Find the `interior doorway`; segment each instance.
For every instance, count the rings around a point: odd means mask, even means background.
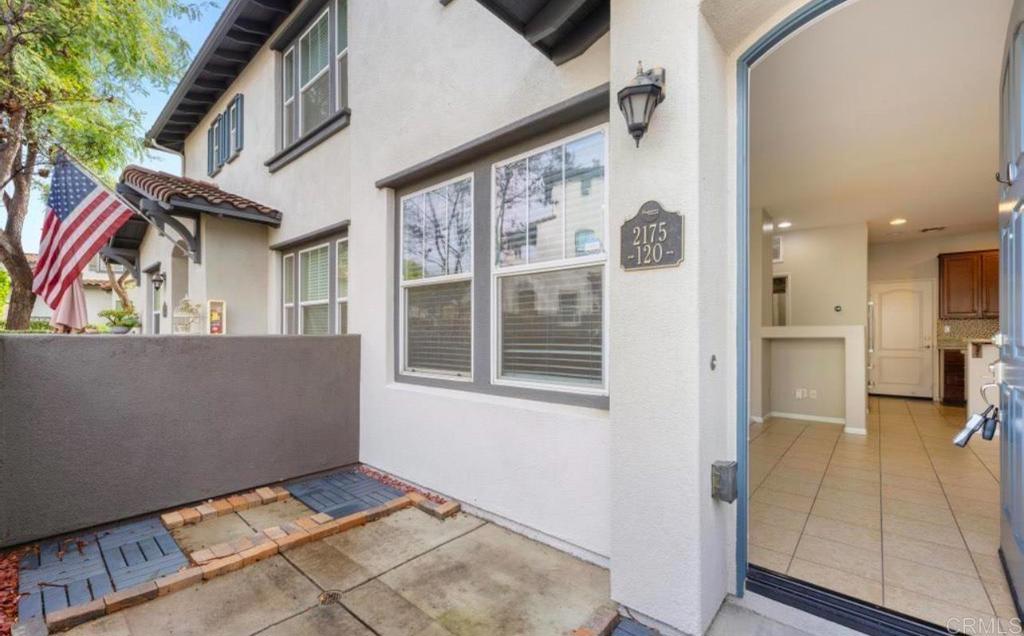
[[[951,440],[968,418],[966,408],[942,404],[942,361],[962,352],[963,393],[972,388],[968,359],[1000,330],[980,267],[999,249],[999,189],[992,179],[999,154],[1000,83],[1004,75],[1004,42],[1015,10],[1013,0],[990,0],[982,9],[972,0],[822,0],[810,3],[761,39],[739,60],[740,218],[743,269],[740,395],[755,397],[740,407],[741,475],[748,485],[740,506],[739,585],[871,633],[998,633],[1020,623],[1015,600],[1000,557],[1007,446],[998,439],[955,449]],[[849,431],[851,377],[867,378],[868,425],[861,431]],[[942,257],[958,254],[956,281],[944,273]],[[945,294],[962,302],[947,314],[936,300]],[[951,286],[978,286],[949,295]]]

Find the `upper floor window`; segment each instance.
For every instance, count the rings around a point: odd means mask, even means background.
[[[331,0],[325,7],[285,50],[283,57],[281,96],[282,110],[282,145],[287,147],[319,127],[347,106],[347,0]]]
[[[244,112],[244,99],[242,94],[236,94],[223,113],[217,116],[208,131],[208,175],[212,176],[218,172],[223,165],[234,158],[241,150],[243,146]]]

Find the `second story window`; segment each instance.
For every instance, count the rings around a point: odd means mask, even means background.
[[[217,116],[209,128],[207,137],[208,147],[208,175],[212,176],[218,172],[223,165],[234,158],[241,151],[243,144],[244,114],[243,99],[242,94],[237,94],[232,99],[223,113]]]
[[[330,0],[322,10],[284,51],[281,93],[282,113],[282,145],[287,148],[304,136],[314,131],[347,106],[347,0]]]

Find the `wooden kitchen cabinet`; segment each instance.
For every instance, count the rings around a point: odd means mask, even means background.
[[[999,279],[1000,259],[998,250],[982,252],[981,257],[981,309],[983,318],[999,318]]]
[[[940,319],[987,318],[999,318],[999,250],[939,254],[939,301]]]

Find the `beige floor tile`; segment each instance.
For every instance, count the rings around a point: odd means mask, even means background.
[[[885,558],[899,558],[921,564],[931,566],[955,573],[969,573],[975,570],[975,566],[970,554],[965,547],[955,548],[914,538],[906,537],[896,534],[889,533],[884,536],[883,549]]]
[[[919,490],[907,488],[902,485],[894,485],[892,481],[883,483],[881,490],[882,497],[894,500],[939,506],[940,507],[948,507],[947,499],[941,489],[931,490]]]
[[[828,458],[812,458],[797,456],[784,456],[776,466],[776,470],[785,469],[798,472],[816,475],[820,476],[825,470],[828,465]]]
[[[853,525],[849,523],[827,518],[810,515],[804,529],[804,536],[811,536],[826,539],[838,543],[869,551],[880,551],[882,544],[882,535],[880,530]]]
[[[947,571],[934,567],[895,557],[886,557],[884,564],[884,581],[886,586],[894,586],[954,604],[960,604],[982,614],[995,615],[980,579],[976,577]]]
[[[963,537],[967,544],[971,552],[991,556],[998,556],[998,552],[1000,544],[1000,538],[998,534],[975,531],[969,526],[962,528]]]
[[[952,513],[945,501],[937,502],[914,502],[890,498],[883,498],[883,514],[898,516],[939,525],[956,526],[955,521]]]
[[[882,515],[883,531],[886,535],[890,533],[948,546],[954,548],[964,548],[964,540],[956,526],[938,525],[891,515]]]
[[[794,558],[789,568],[788,575],[862,600],[881,605],[882,599],[882,584],[876,581],[857,576],[850,573],[820,565],[815,563]]]
[[[957,484],[943,484],[943,489],[950,498],[963,498],[986,502],[998,505],[1000,502],[1000,495],[998,485],[982,488],[963,487]]]
[[[762,487],[754,495],[752,500],[804,513],[809,512],[814,501],[813,497],[783,492]]]
[[[795,550],[801,534],[800,530],[793,530],[753,520],[749,527],[749,540],[750,544],[785,554],[792,554]]]
[[[971,553],[972,558],[979,574],[983,581],[990,581],[1005,582],[1005,575],[999,555],[986,555],[975,553]]]
[[[799,542],[794,557],[821,565],[851,573],[871,580],[882,581],[882,560],[881,551],[877,548],[869,550],[859,548],[832,540],[811,535],[804,533]]]
[[[889,608],[935,624],[942,628],[949,627],[956,632],[976,634],[999,634],[997,623],[991,614],[978,612],[974,609],[955,604],[892,585],[886,584],[885,589],[885,599],[884,606]],[[963,631],[966,623],[968,631]]]
[[[766,477],[762,483],[763,488],[770,490],[813,498],[817,493],[819,487],[820,477],[809,477],[805,479],[801,479],[781,474],[775,469]]]
[[[1018,617],[1013,598],[1005,578],[1000,579],[983,580],[983,585],[998,617],[1006,619],[1017,619]]]
[[[949,497],[949,506],[953,511],[953,515],[959,518],[964,517],[965,520],[977,517],[982,517],[989,519],[999,520],[999,505],[991,502],[968,499],[961,497]]]
[[[853,506],[864,509],[879,510],[881,505],[880,498],[876,495],[867,495],[847,490],[842,490],[823,487],[819,489],[817,500],[836,502],[848,506]]]
[[[835,490],[848,491],[870,496],[879,497],[881,492],[879,484],[855,479],[850,479],[828,475],[821,481],[821,487]]]
[[[840,501],[828,501],[819,499],[814,502],[811,514],[817,516],[831,519],[855,526],[878,530],[882,527],[880,510],[848,505]]]
[[[785,574],[791,560],[791,555],[786,554],[767,549],[760,546],[752,544],[748,546],[748,558],[749,562],[776,572]]]
[[[944,492],[941,484],[933,473],[929,475],[923,473],[915,474],[915,476],[902,476],[883,473],[881,484],[884,486],[891,486],[912,491],[918,491],[942,494]]]
[[[783,508],[757,501],[750,502],[750,519],[753,521],[766,523],[788,529],[800,531],[802,530],[807,520],[808,514],[794,511],[786,508]]]

